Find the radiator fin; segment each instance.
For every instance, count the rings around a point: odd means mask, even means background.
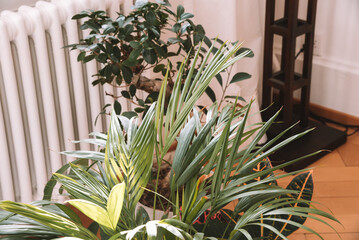
[[[58,154],[62,151],[80,149],[85,150],[90,148],[89,144],[83,143],[75,145],[70,141],[78,139],[86,138],[91,131],[104,131],[109,117],[101,116],[95,126],[94,121],[103,106],[107,103],[112,103],[113,99],[104,95],[104,90],[112,94],[115,90],[110,86],[92,86],[93,76],[97,71],[99,66],[93,61],[84,65],[76,61],[78,52],[63,48],[64,46],[78,41],[84,33],[79,28],[79,23],[70,19],[74,14],[87,9],[99,9],[106,10],[113,17],[121,10],[128,9],[133,4],[131,0],[54,0],[50,2],[38,1],[35,7],[21,6],[17,12],[3,11],[0,16],[0,43],[2,50],[0,57],[0,158],[1,165],[0,172],[0,198],[25,202],[41,199],[43,188],[52,173],[58,169],[65,163],[74,159]]]

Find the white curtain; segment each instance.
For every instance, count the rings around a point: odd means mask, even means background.
[[[182,4],[185,8],[187,12],[192,12],[195,16],[194,20],[196,24],[202,24],[206,31],[206,35],[210,37],[214,37],[218,36],[221,40],[238,41],[243,42],[243,46],[251,49],[254,53],[254,58],[247,58],[239,60],[233,69],[232,75],[238,72],[246,72],[252,75],[250,79],[236,83],[235,86],[231,86],[227,91],[227,95],[239,95],[248,101],[255,99],[252,109],[252,113],[258,112],[260,104],[263,61],[263,44],[265,13],[265,0],[178,0],[171,2],[174,8],[178,4]],[[254,114],[249,123],[253,123],[261,121],[260,114]],[[222,95],[219,87],[214,87],[217,97]]]

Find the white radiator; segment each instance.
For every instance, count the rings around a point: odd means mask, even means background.
[[[125,9],[130,9],[133,0],[52,0],[51,2],[39,1],[35,7],[21,6],[17,12],[3,11],[0,16],[0,59],[1,63],[0,78],[0,199],[14,200],[26,202],[41,198],[44,186],[52,173],[62,166],[65,162],[70,161],[58,153],[64,150],[74,150],[78,148],[85,150],[91,148],[83,142],[77,147],[71,140],[87,138],[89,133],[93,131],[103,131],[106,127],[106,121],[100,118],[94,127],[94,121],[102,106],[112,100],[104,97],[104,90],[90,85],[93,80],[91,76],[98,70],[95,62],[88,63],[84,66],[76,60],[78,52],[62,48],[66,45],[78,42],[81,35],[86,34],[79,31],[79,23],[70,19],[73,15],[87,9],[105,10],[113,17]],[[105,86],[107,92],[114,91]]]

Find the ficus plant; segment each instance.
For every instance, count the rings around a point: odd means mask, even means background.
[[[154,3],[146,1],[136,1],[132,11],[127,15],[119,13],[117,19],[112,19],[103,11],[85,11],[73,16],[73,20],[82,20],[81,28],[90,30],[90,33],[77,43],[69,45],[72,49],[80,50],[77,60],[84,63],[95,60],[101,66],[92,84],[110,84],[118,89],[116,94],[104,93],[114,98],[115,113],[130,117],[146,111],[155,100],[156,102],[162,83],[162,78],[166,73],[166,66],[170,67],[165,95],[169,96],[173,90],[175,74],[181,65],[181,59],[186,55],[189,59],[184,67],[184,74],[188,74],[196,49],[202,48],[198,57],[202,58],[212,44],[210,39],[206,35],[203,26],[192,21],[194,15],[185,11],[184,6],[178,5],[175,11],[171,11],[169,1],[158,1]],[[226,74],[219,73],[215,76],[223,91],[222,101],[224,101],[224,94],[229,84],[250,78],[249,74],[242,72],[232,75],[231,68],[226,70]],[[126,98],[136,106],[133,111],[123,113],[119,98]],[[208,85],[206,92],[210,99],[215,103],[216,95]],[[101,113],[104,114],[110,105],[106,105]],[[144,75],[150,73],[153,77],[149,78]],[[138,93],[144,91],[145,97]],[[217,38],[218,43],[223,44],[221,40]],[[203,46],[198,44],[204,40]],[[212,48],[213,53],[218,48]],[[254,54],[247,54],[248,58]],[[222,75],[227,79],[222,80]]]
[[[285,239],[298,228],[302,228],[324,239],[312,229],[304,225],[305,220],[309,218],[329,226],[328,220],[337,221],[332,215],[317,209],[311,199],[313,186],[312,173],[306,169],[279,175],[275,171],[311,155],[288,161],[272,168],[267,156],[283,147],[311,131],[311,129],[280,141],[291,128],[287,129],[272,140],[261,146],[258,143],[279,114],[278,112],[266,122],[250,125],[246,122],[250,116],[251,102],[242,108],[235,101],[226,105],[219,111],[217,102],[208,107],[206,112],[196,107],[196,102],[204,93],[213,77],[232,65],[251,51],[243,51],[240,55],[233,57],[240,48],[239,44],[232,46],[223,44],[213,55],[211,48],[201,61],[199,57],[200,49],[195,52],[189,71],[185,73],[184,66],[190,61],[188,57],[183,61],[175,78],[172,93],[166,103],[166,90],[170,72],[170,67],[166,70],[157,101],[152,104],[141,122],[135,117],[130,119],[118,115],[112,110],[110,125],[107,134],[93,133],[95,138],[84,140],[97,146],[99,151],[78,151],[65,153],[80,158],[64,166],[56,172],[44,190],[44,201],[35,204],[25,204],[8,201],[0,201],[0,208],[4,209],[0,214],[0,234],[12,239],[99,239],[98,234],[104,239],[246,239]],[[168,197],[159,194],[158,187],[160,172],[156,171],[154,190],[149,190],[148,185],[152,179],[153,157],[158,166],[167,161],[166,156],[173,142],[178,142],[172,162],[170,162],[171,172],[169,180],[170,188]],[[56,182],[60,184],[70,197],[68,203],[88,216],[93,222],[88,228],[84,228],[76,215],[65,205],[49,202]],[[153,214],[149,214],[144,208],[139,205],[141,197],[148,191],[154,192]],[[276,180],[298,174],[286,188],[279,186]],[[161,203],[163,214],[162,219],[155,219],[156,201]],[[91,164],[87,167],[80,164],[83,158],[91,160]],[[225,209],[230,202],[236,204],[233,209]],[[198,62],[201,66],[195,71]]]

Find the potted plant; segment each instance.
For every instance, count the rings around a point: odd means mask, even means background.
[[[196,107],[196,101],[205,91],[213,77],[250,52],[246,51],[236,57],[232,58],[240,48],[239,44],[232,46],[224,44],[212,55],[213,45],[204,57],[203,62],[199,60],[200,49],[194,55],[188,74],[184,74],[184,67],[187,63],[188,56],[182,63],[174,82],[172,93],[166,103],[166,89],[170,71],[168,67],[159,93],[158,101],[152,104],[141,122],[134,118],[129,119],[112,112],[110,126],[107,134],[95,133],[96,138],[86,141],[97,145],[100,151],[88,152],[70,152],[66,153],[81,158],[63,167],[55,174],[45,190],[45,199],[49,199],[54,183],[58,182],[71,198],[68,203],[78,209],[94,221],[88,228],[83,227],[77,215],[65,205],[44,201],[33,204],[25,204],[8,201],[0,201],[0,208],[4,209],[0,216],[0,235],[25,239],[99,239],[97,231],[102,239],[272,239],[287,239],[287,236],[298,228],[303,228],[318,235],[315,231],[303,225],[305,219],[309,218],[329,224],[317,216],[337,221],[332,215],[312,207],[312,174],[303,170],[280,175],[274,174],[276,170],[301,160],[297,159],[272,167],[266,158],[273,152],[309,132],[310,130],[276,143],[289,129],[262,146],[258,146],[259,141],[276,118],[277,114],[266,122],[256,124],[254,129],[247,125],[251,103],[243,107],[239,107],[236,102],[227,104],[220,112],[216,103],[207,108],[206,113]],[[178,144],[171,164],[170,185],[170,193],[168,198],[158,194],[158,185],[154,185],[154,190],[150,190],[146,187],[151,180],[154,156],[158,165],[166,161],[165,156],[174,140]],[[153,212],[151,217],[138,203],[145,190],[155,192]],[[277,179],[292,175],[300,173],[286,189],[277,185]],[[156,202],[160,202],[164,213],[161,219],[154,219]],[[83,158],[92,160],[90,167],[79,164]],[[224,210],[225,206],[236,200],[236,207],[231,210]],[[157,170],[155,184],[159,179],[159,171]],[[245,144],[250,137],[254,138],[246,146]],[[67,169],[72,170],[65,175]],[[174,213],[171,218],[169,212]]]
[[[90,30],[90,33],[77,43],[69,45],[73,50],[79,50],[78,61],[84,62],[95,61],[101,65],[100,69],[95,75],[96,79],[91,84],[96,85],[110,84],[117,89],[117,94],[104,93],[114,98],[114,108],[117,114],[121,114],[129,118],[135,116],[139,113],[146,112],[152,103],[156,101],[162,84],[162,78],[166,73],[166,65],[170,68],[167,80],[166,95],[169,96],[173,90],[175,73],[180,69],[182,57],[186,55],[189,59],[184,66],[184,74],[188,74],[194,54],[200,42],[205,41],[198,56],[202,58],[212,44],[210,39],[206,35],[203,26],[192,21],[194,15],[186,12],[183,6],[178,5],[176,11],[172,11],[168,1],[158,1],[154,3],[146,1],[136,1],[132,11],[127,16],[119,13],[117,19],[112,19],[103,11],[84,11],[73,16],[73,20],[82,20],[81,28]],[[216,77],[223,90],[223,96],[229,84],[250,78],[249,74],[241,72],[233,75],[233,77],[223,83],[221,74],[217,74]],[[123,112],[119,99],[123,97],[135,105],[134,111]],[[213,90],[208,86],[205,92],[214,103],[216,100],[216,96]],[[106,109],[110,105],[106,105],[101,113],[106,114]],[[139,94],[140,90],[146,93],[144,98]],[[232,76],[228,69],[227,77]],[[217,42],[224,44],[221,40],[217,38]],[[146,75],[151,74],[151,78],[146,77]],[[211,48],[215,52],[218,48]],[[242,47],[241,51],[247,50]]]

